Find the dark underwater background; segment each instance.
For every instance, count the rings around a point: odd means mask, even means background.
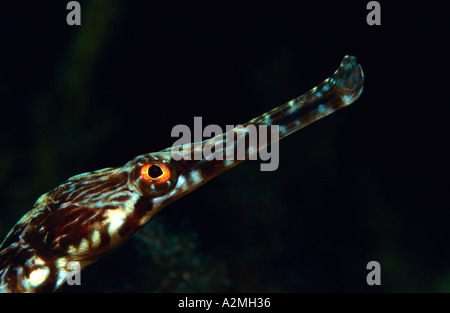
[[[138,155],[170,147],[175,140],[169,135],[176,124],[192,126],[194,116],[203,116],[203,124],[233,125],[245,122],[304,93],[332,74],[345,54],[356,56],[365,73],[365,88],[358,102],[280,141],[280,166],[275,172],[260,172],[258,161],[248,161],[215,178],[201,188],[169,205],[118,250],[81,272],[82,286],[64,286],[59,292],[450,292],[450,231],[448,161],[448,74],[445,48],[448,37],[448,17],[441,17],[445,4],[392,4],[381,0],[381,26],[367,26],[367,1],[301,2],[294,4],[224,1],[147,2],[94,0],[81,2],[82,26],[66,25],[66,2],[30,1],[5,4],[1,11],[0,88],[1,103],[0,204],[0,235],[2,239],[24,213],[31,209],[38,197],[74,175],[103,168],[121,166]],[[381,286],[367,286],[367,262],[378,261],[381,266]]]

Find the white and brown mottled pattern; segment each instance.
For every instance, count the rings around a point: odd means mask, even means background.
[[[175,161],[171,152],[172,148],[139,156],[122,167],[105,169],[78,175],[70,178],[61,185],[40,197],[30,211],[22,217],[9,233],[0,247],[0,292],[45,292],[54,291],[64,283],[70,271],[67,267],[70,262],[79,262],[81,269],[94,262],[103,255],[121,244],[165,206],[197,188],[209,180],[252,156],[260,147],[253,146],[253,151],[247,151],[242,160],[228,158],[207,160],[203,159],[185,158]],[[235,130],[245,137],[251,125],[278,125],[280,139],[349,104],[358,98],[363,88],[363,72],[353,56],[345,56],[338,70],[330,78],[303,95],[258,117],[243,125],[243,129]],[[207,144],[221,143],[223,151],[228,155],[234,155],[237,139],[227,142],[227,133],[222,137],[217,137],[198,143],[190,144],[190,153],[197,153]],[[152,177],[144,170],[150,166],[158,166],[163,174],[158,177]]]

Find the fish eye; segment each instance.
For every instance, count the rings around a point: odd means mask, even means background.
[[[148,168],[147,172],[148,176],[153,179],[157,179],[161,177],[164,173],[162,169],[157,165],[152,165]]]
[[[160,164],[156,164],[152,163],[154,164],[147,164],[142,167],[141,172],[141,177],[145,180],[159,183],[163,183],[170,179],[170,172],[167,166],[161,163]]]

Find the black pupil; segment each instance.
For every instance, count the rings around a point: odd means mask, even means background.
[[[156,178],[160,177],[163,173],[162,169],[157,165],[153,165],[149,167],[148,171],[148,175],[152,178]]]

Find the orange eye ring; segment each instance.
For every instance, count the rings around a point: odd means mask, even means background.
[[[142,167],[141,170],[140,175],[141,173],[141,178],[147,181],[150,181],[160,183],[164,183],[169,180],[170,176],[170,172],[168,168],[165,164],[161,163],[150,163],[152,164],[147,164]]]

